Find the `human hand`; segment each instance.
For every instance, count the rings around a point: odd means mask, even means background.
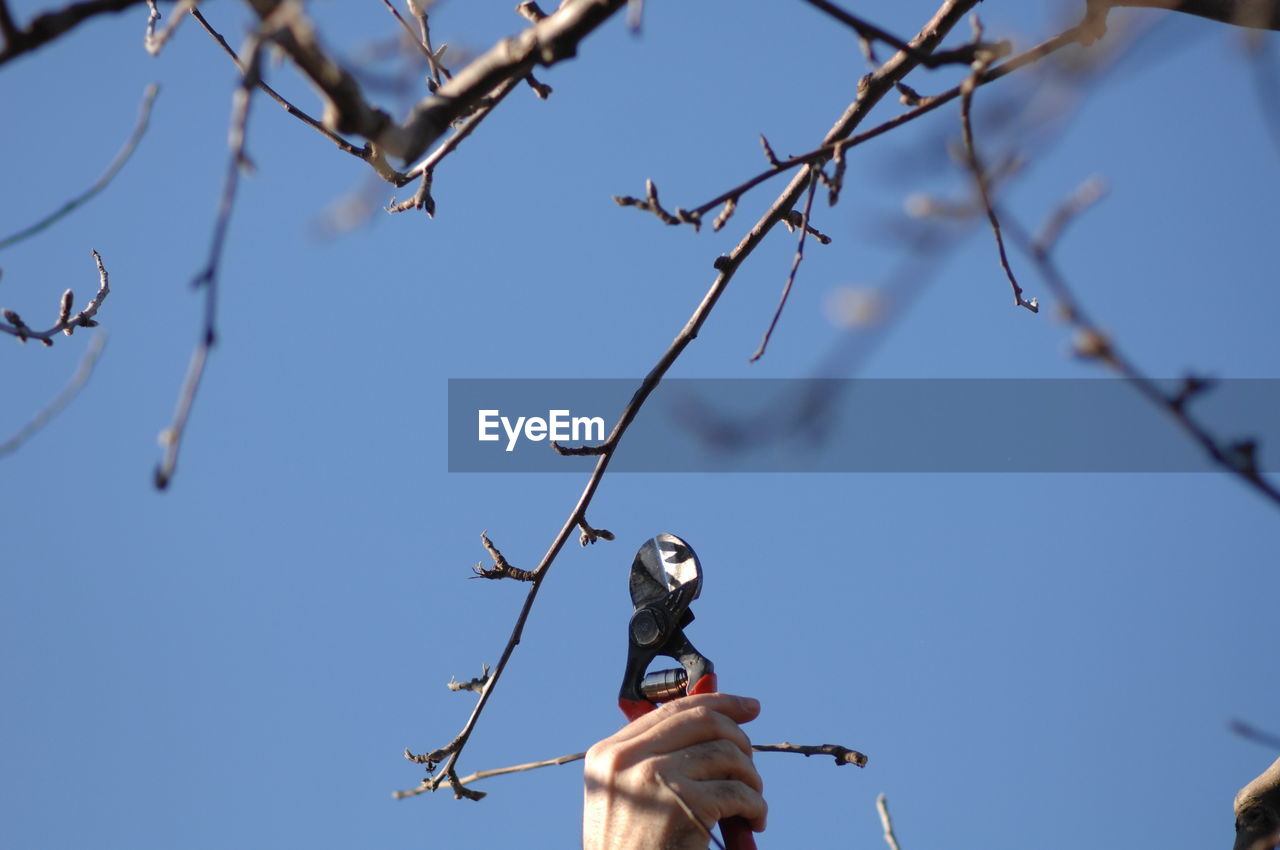
[[[706,850],[706,830],[725,817],[742,816],[757,833],[765,828],[767,806],[761,792],[763,784],[753,764],[750,742],[738,725],[758,717],[760,708],[757,700],[724,694],[703,694],[684,697],[662,705],[591,748],[586,755],[583,828],[585,850]],[[700,822],[694,824],[676,800],[677,794]]]

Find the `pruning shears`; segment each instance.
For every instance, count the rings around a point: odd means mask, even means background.
[[[627,660],[618,705],[628,720],[634,720],[655,709],[658,703],[667,702],[687,695],[717,692],[717,679],[713,663],[696,649],[685,636],[684,629],[695,619],[689,605],[701,594],[702,570],[696,555],[687,543],[674,535],[662,533],[646,541],[637,552],[629,574],[630,592],[634,608],[630,622]],[[756,850],[754,837],[746,820],[740,816],[720,820],[720,828],[727,850]],[[659,655],[679,661],[680,668],[646,672],[650,663]]]

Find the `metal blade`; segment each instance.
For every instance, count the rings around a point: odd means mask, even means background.
[[[689,602],[697,598],[701,590],[702,572],[696,555],[687,543],[674,535],[664,533],[651,538],[641,546],[634,559],[630,575],[630,590],[633,604],[637,609],[659,602],[673,592],[683,588],[692,592],[686,597]]]

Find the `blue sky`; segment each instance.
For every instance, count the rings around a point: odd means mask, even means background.
[[[556,91],[546,103],[519,89],[436,174],[437,217],[381,214],[334,240],[316,235],[324,209],[367,184],[367,168],[259,97],[248,132],[256,173],[244,180],[222,268],[220,333],[171,492],[155,493],[149,479],[200,322],[201,301],[187,285],[203,261],[224,161],[233,67],[190,21],[157,60],[142,51],[143,9],[90,23],[53,46],[1,68],[0,234],[19,229],[92,182],[130,131],[146,84],[161,82],[151,128],[135,157],[101,197],[45,233],[0,252],[0,305],[51,322],[64,287],[85,299],[97,285],[90,249],[101,251],[114,288],[99,317],[110,340],[94,377],[67,411],[0,465],[0,629],[6,698],[0,702],[0,843],[13,848],[574,847],[582,776],[577,764],[487,782],[484,802],[390,797],[422,776],[400,753],[444,745],[462,725],[474,697],[444,689],[498,658],[525,589],[467,579],[485,529],[515,565],[534,566],[574,503],[584,474],[448,474],[445,433],[448,378],[640,378],[683,325],[727,252],[781,187],[757,189],[721,234],[672,228],[609,201],[654,179],[669,205],[695,206],[761,169],[759,132],[783,155],[811,149],[851,99],[863,65],[850,36],[802,4],[650,2],[642,38],[614,20],[583,45],[578,59],[538,73]],[[761,847],[880,847],[874,795],[887,793],[903,847],[1224,846],[1231,835],[1231,795],[1277,755],[1227,731],[1231,717],[1277,731],[1280,690],[1272,671],[1277,509],[1227,475],[621,474],[607,476],[588,515],[619,540],[562,553],[460,766],[464,772],[575,752],[614,730],[628,610],[625,573],[637,545],[660,530],[683,535],[699,552],[707,578],[690,636],[716,663],[722,686],[763,700],[753,740],[845,743],[870,755],[865,771],[781,755],[758,758],[772,812]],[[1166,22],[1114,71],[1073,97],[1070,117],[1016,137],[1031,163],[1003,203],[1031,227],[1087,176],[1104,175],[1112,193],[1063,240],[1058,259],[1083,301],[1144,371],[1275,378],[1274,193],[1280,153],[1268,138],[1236,31],[1192,18]],[[960,198],[966,186],[939,146],[959,132],[953,105],[852,153],[842,204],[814,212],[831,245],[809,244],[795,291],[764,360],[747,365],[786,276],[795,241],[779,230],[748,260],[673,377],[803,377],[847,338],[824,310],[834,291],[881,283],[905,251],[886,231],[913,192]],[[1097,367],[1074,359],[1045,287],[1014,255],[1040,315],[1013,308],[987,232],[964,238],[858,371],[872,377],[1099,377]],[[49,349],[0,338],[0,436],[12,433],[64,385],[90,340],[84,332]],[[435,39],[480,50],[522,25],[506,3],[454,3],[433,15]],[[379,2],[309,4],[321,32],[347,56],[396,30]],[[1028,45],[1055,31],[1059,6],[991,1],[981,7],[989,32]],[[860,11],[905,36],[933,11],[915,0]],[[237,4],[207,3],[207,15],[237,45],[246,25]],[[314,98],[288,67],[268,65],[268,79],[313,110]],[[978,92],[979,109],[1022,90],[1013,77]],[[923,90],[942,90],[958,78],[949,71],[911,78]],[[993,157],[1010,136],[985,133],[982,111],[976,129]],[[20,18],[41,4],[9,3]]]

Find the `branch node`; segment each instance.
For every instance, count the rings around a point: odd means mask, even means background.
[[[584,517],[578,520],[578,525],[581,529],[580,544],[583,547],[593,544],[600,539],[611,541],[615,540],[615,535],[611,532],[605,529],[594,529],[589,525]]]
[[[474,568],[474,576],[489,579],[497,579],[508,578],[520,581],[533,581],[536,577],[536,571],[523,570],[512,566],[486,535],[482,532],[482,543],[494,562],[494,567],[485,569],[480,562]]]
[[[446,685],[450,691],[458,692],[466,690],[481,694],[487,686],[490,680],[490,665],[483,663],[481,675],[473,678],[464,682],[459,682],[452,678]]]

